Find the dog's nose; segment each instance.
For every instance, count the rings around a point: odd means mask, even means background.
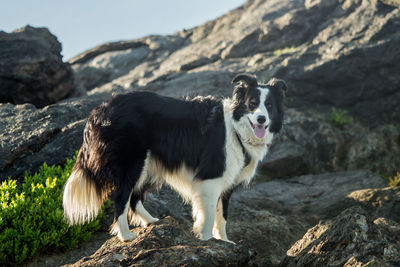
[[[266,119],[266,117],[262,115],[261,115],[257,117],[257,121],[260,125],[261,124],[265,123]]]

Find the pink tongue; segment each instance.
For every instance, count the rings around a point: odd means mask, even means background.
[[[265,130],[264,126],[256,126],[254,129],[254,131],[255,135],[259,138],[263,138],[265,135],[266,130]]]

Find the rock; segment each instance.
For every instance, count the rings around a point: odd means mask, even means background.
[[[349,207],[355,206],[359,206],[363,208],[368,214],[370,218],[375,219],[382,217],[398,222],[400,222],[400,187],[388,187],[386,188],[374,188],[359,190],[352,192],[344,199],[332,206],[327,209],[326,214],[329,214],[330,217],[335,216],[345,209]]]
[[[285,29],[301,24],[301,29],[310,29],[310,23],[312,32],[303,43],[298,38],[292,43],[298,50],[290,56],[284,58],[283,64],[273,71],[276,75],[286,78],[291,89],[290,106],[299,108],[314,103],[306,109],[323,110],[324,106],[348,109],[354,117],[367,125],[377,126],[384,122],[399,121],[399,108],[397,104],[400,94],[397,89],[400,82],[400,76],[393,73],[399,73],[399,67],[391,60],[398,60],[400,53],[397,48],[400,44],[400,38],[396,36],[394,28],[400,19],[400,12],[398,8],[386,5],[379,1],[336,1],[306,1],[304,9],[287,14],[287,24],[281,30],[286,33]],[[384,119],[379,114],[386,114]],[[369,60],[364,60],[366,54]],[[266,42],[271,40],[267,37]]]
[[[242,244],[236,245],[217,240],[202,241],[195,238],[193,234],[188,230],[189,224],[180,224],[171,217],[167,217],[146,228],[136,228],[135,232],[138,236],[134,241],[125,243],[120,242],[116,237],[110,239],[99,249],[93,255],[83,258],[71,266],[112,266],[116,265],[127,266],[185,266],[189,265],[202,266],[246,266],[250,259],[250,254],[248,248]]]
[[[400,224],[385,218],[379,218],[375,220],[371,220],[363,209],[359,207],[353,207],[344,211],[331,220],[323,221],[307,231],[303,238],[296,242],[287,252],[287,256],[283,261],[281,266],[398,266],[400,263]]]
[[[153,76],[153,72],[159,63],[176,50],[184,41],[184,39],[176,36],[149,36],[138,40],[130,41],[123,41],[104,44],[76,56],[69,61],[73,69],[76,76],[77,83],[88,90],[101,86],[112,81],[122,87],[130,89],[133,83],[135,85],[137,79]]]
[[[38,107],[42,107],[51,104],[72,94],[75,88],[73,77],[73,73],[69,64],[63,63],[61,53],[61,46],[56,37],[49,32],[47,28],[35,28],[30,26],[26,26],[11,33],[0,32],[0,102],[17,104],[30,103]]]
[[[399,42],[396,25],[399,20],[399,9],[386,2],[364,0],[334,1],[294,1],[283,3],[277,0],[265,1],[250,1],[221,17],[195,28],[181,31],[171,36],[150,36],[135,40],[103,44],[70,60],[78,84],[76,88],[87,89],[88,94],[94,97],[98,94],[106,95],[133,90],[148,90],[175,97],[201,95],[230,96],[232,92],[230,81],[238,72],[249,72],[258,74],[261,79],[276,76],[286,79],[289,85],[287,99],[288,113],[287,123],[271,149],[271,153],[260,166],[261,173],[266,179],[296,176],[308,173],[332,172],[367,168],[385,175],[392,175],[400,165],[400,133],[392,124],[398,123],[400,93],[393,88],[399,88],[398,49],[389,53]],[[22,159],[30,154],[34,159],[37,152],[59,135],[62,129],[72,123],[85,119],[88,114],[69,119],[65,123],[55,118],[48,119],[59,121],[54,131],[37,131],[38,124],[31,123],[39,118],[25,105],[26,111],[23,116],[8,113],[7,109],[1,109],[1,117],[10,116],[0,127],[0,136],[10,136],[2,140],[0,167],[0,176],[19,176],[25,164],[33,172],[38,164]],[[333,107],[349,110],[354,119],[354,124],[339,129],[325,119]],[[80,135],[74,135],[78,139],[67,139],[74,145],[67,149],[69,153],[81,139]],[[50,153],[48,157],[36,157],[49,162],[61,162]],[[15,130],[16,126],[11,121],[20,121],[17,128],[24,125],[23,133]],[[45,110],[38,112],[44,116],[57,116]],[[366,53],[371,56],[366,63]],[[32,132],[36,138],[29,138]],[[338,64],[346,67],[338,68]]]
[[[358,170],[360,171],[353,171],[328,173],[313,175],[308,175],[284,179],[258,183],[251,193],[252,196],[265,198],[281,204],[285,208],[294,212],[305,215],[312,223],[319,219],[329,215],[327,208],[336,205],[345,198],[352,192],[357,190],[369,188],[377,188],[384,187],[385,183],[381,177],[368,171]]]
[[[64,163],[67,157],[73,156],[76,150],[78,150],[82,142],[83,129],[85,121],[92,109],[99,105],[106,99],[111,96],[108,94],[98,94],[96,95],[67,100],[59,103],[48,106],[42,109],[38,109],[31,104],[18,105],[6,104],[0,104],[0,182],[8,177],[21,177],[25,171],[34,173],[45,161],[48,165]]]
[[[260,174],[266,179],[287,177],[301,175],[307,173],[315,173],[362,169],[366,169],[386,175],[393,175],[400,164],[400,131],[392,125],[385,125],[372,129],[356,123],[346,126],[342,129],[337,127],[325,117],[311,112],[300,112],[290,108],[287,112],[287,120],[282,132],[275,141],[272,146],[270,152],[260,165]]]
[[[399,10],[393,3],[368,0],[330,1],[293,1],[286,3],[271,1],[251,1],[219,18],[196,28],[181,31],[172,36],[151,36],[132,41],[107,44],[83,53],[70,61],[77,76],[89,94],[119,92],[129,90],[151,90],[168,96],[203,95],[209,94],[226,97],[231,95],[232,88],[228,81],[238,72],[251,72],[266,80],[272,76],[284,78],[289,84],[286,106],[296,108],[288,110],[288,122],[282,134],[261,166],[261,173],[266,179],[295,176],[306,174],[368,168],[385,175],[392,175],[400,164],[400,133],[392,124],[400,124],[399,109],[400,93],[396,91],[400,83],[398,67],[399,53],[396,49],[399,43],[396,26],[400,18]],[[326,120],[333,107],[349,111],[355,122],[341,129]],[[366,54],[371,55],[365,64]]]
[[[345,162],[347,166],[346,167],[350,169],[356,169],[362,166],[369,166],[369,169],[375,171],[379,172],[385,175],[394,175],[400,165],[400,146],[400,130],[392,125],[385,125],[378,127],[374,130],[362,130],[366,134],[360,135],[360,133],[354,135],[350,144],[349,145]]]
[[[292,142],[288,141],[289,142],[282,142],[272,145],[270,150],[266,157],[260,164],[258,169],[259,175],[262,179],[271,178],[283,178],[301,175],[309,173],[309,167],[305,159],[306,152],[302,146]]]
[[[258,183],[255,187],[249,190],[241,190],[241,192],[234,193],[230,202],[228,215],[227,228],[227,234],[229,239],[237,243],[244,243],[254,252],[254,256],[249,263],[255,266],[274,266],[278,265],[286,254],[287,248],[300,238],[306,230],[307,220],[298,214],[296,214],[282,205],[266,196],[258,195]]]
[[[165,83],[153,83],[167,79],[170,84],[179,84],[180,88],[204,89],[195,87],[204,76],[218,72],[234,74],[238,72],[251,72],[266,80],[273,76],[285,79],[288,83],[290,89],[287,95],[287,105],[296,109],[326,113],[333,107],[348,110],[355,120],[366,126],[376,127],[381,125],[400,122],[400,108],[397,104],[400,99],[398,89],[400,84],[399,67],[400,52],[397,48],[400,44],[400,38],[397,33],[400,10],[390,1],[359,0],[337,1],[305,1],[297,0],[284,3],[278,0],[264,1],[259,0],[247,2],[242,6],[216,19],[196,28],[181,31],[172,36],[149,36],[129,43],[143,45],[135,48],[124,47],[125,43],[104,46],[88,52],[71,61],[77,76],[82,77],[88,73],[88,82],[92,76],[94,81],[101,80],[87,87],[104,85],[106,81],[125,90],[138,89],[149,89],[162,92]],[[231,88],[224,87],[216,93],[226,96],[231,94]],[[198,73],[196,80],[185,78]],[[125,53],[126,65],[120,60]],[[113,65],[118,70],[116,75],[112,72]]]

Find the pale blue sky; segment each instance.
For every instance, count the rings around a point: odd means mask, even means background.
[[[0,30],[9,32],[29,24],[33,26],[45,26],[56,36],[63,46],[64,61],[87,49],[106,42],[121,40],[131,40],[151,34],[171,34],[183,28],[192,28],[217,17],[242,4],[246,0],[143,0],[41,0],[9,0],[0,2]]]

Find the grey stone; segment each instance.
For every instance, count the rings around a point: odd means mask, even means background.
[[[71,99],[39,109],[30,104],[19,105],[5,104],[0,104],[0,180],[5,180],[8,176],[15,177],[21,177],[25,170],[32,173],[38,170],[39,166],[45,162],[49,165],[63,163],[67,157],[73,156],[75,151],[79,149],[82,139],[84,121],[88,116],[93,108],[97,106],[110,96],[109,94],[98,94],[90,96]]]
[[[47,28],[35,28],[30,26],[26,26],[11,33],[0,32],[0,102],[18,104],[31,103],[38,107],[46,106],[66,97],[74,92],[75,88],[73,74],[70,65],[62,61],[61,50],[61,46],[56,37],[49,32]]]
[[[264,160],[259,164],[258,171],[258,177],[265,179],[283,178],[301,175],[309,173],[309,168],[305,159],[306,152],[304,147],[292,142],[281,142],[271,146],[271,148]]]
[[[385,218],[379,218],[375,220],[371,220],[363,209],[359,207],[353,207],[344,211],[331,220],[323,221],[307,231],[307,233],[288,250],[287,255],[280,266],[368,266],[398,266],[400,263],[400,224]]]
[[[303,214],[310,214],[310,219],[318,219],[326,216],[326,209],[338,203],[353,191],[370,188],[377,188],[384,187],[385,183],[381,177],[369,171],[358,170],[360,171],[353,171],[328,173],[313,175],[309,175],[258,183],[252,191],[251,195],[269,199],[280,204],[285,208]]]

